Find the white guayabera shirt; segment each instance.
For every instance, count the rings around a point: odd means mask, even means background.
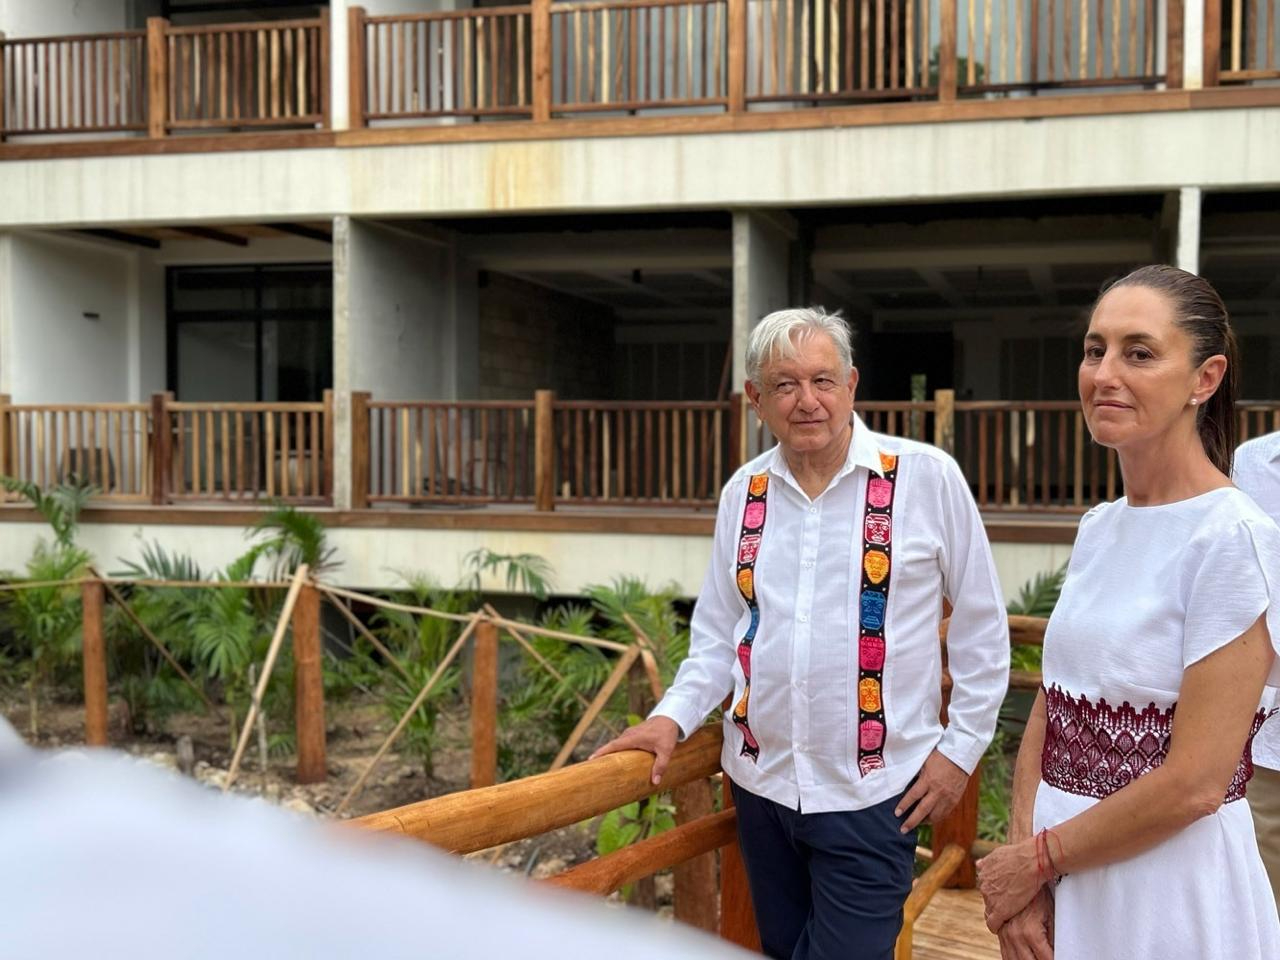
[[[764,453],[737,471],[722,491],[711,561],[692,619],[690,653],[654,714],[668,716],[689,736],[728,694],[736,708],[725,711],[722,765],[737,784],[758,795],[807,813],[863,809],[901,794],[934,748],[971,773],[992,737],[1008,680],[1009,646],[1007,619],[984,528],[964,478],[954,460],[933,446],[874,433],[856,416],[846,462],[821,496],[811,500],[798,485],[778,447]],[[939,720],[942,666],[938,632],[944,596],[953,606],[947,658],[954,683],[945,730]],[[889,584],[882,612],[862,597],[869,575]],[[869,726],[880,759],[860,767],[859,748]],[[891,507],[885,504],[886,478],[893,486]],[[864,549],[883,555],[864,565]]]
[[[1239,447],[1234,455],[1233,480],[1244,493],[1248,494],[1267,515],[1280,524],[1280,431],[1250,440]],[[1252,755],[1254,762],[1271,769],[1280,769],[1280,717],[1272,717],[1263,726],[1253,740]],[[1276,693],[1270,689],[1265,692],[1267,706],[1275,706],[1269,701]]]

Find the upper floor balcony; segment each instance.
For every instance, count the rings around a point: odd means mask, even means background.
[[[73,139],[78,153],[129,151],[117,141],[172,142],[210,133],[248,148],[262,143],[261,133],[292,136],[295,145],[369,141],[378,127],[391,139],[485,139],[714,130],[1014,116],[1024,117],[1280,102],[1280,66],[1276,54],[1280,0],[961,0],[533,0],[529,4],[379,15],[339,1],[305,8],[316,16],[227,23],[193,23],[149,16],[143,28],[61,35],[0,37],[0,156],[32,155],[28,144]]]

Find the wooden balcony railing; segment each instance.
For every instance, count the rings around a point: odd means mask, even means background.
[[[0,473],[45,488],[78,481],[95,485],[105,500],[143,502],[151,499],[151,439],[148,404],[35,404],[11,405],[0,395]]]
[[[1280,0],[1206,0],[1204,44],[1204,80],[1206,85],[1280,80],[1280,66],[1276,54],[1277,36],[1280,32]]]
[[[356,502],[417,503],[444,502],[467,503],[511,503],[534,502],[534,403],[530,401],[501,402],[374,401],[365,393],[353,394],[353,458]]]
[[[55,37],[5,39],[0,34],[0,135],[127,132],[147,129],[146,94],[146,33],[140,30],[114,33]]]
[[[320,402],[280,403],[177,403],[162,394],[154,412],[155,422],[168,423],[168,430],[160,439],[157,452],[157,475],[163,477],[163,486],[157,481],[157,491],[168,500],[279,501],[323,503],[329,502],[333,476],[332,399],[329,393]]]
[[[167,130],[296,126],[327,126],[329,40],[327,15],[316,19],[260,23],[185,27],[171,27],[162,20],[149,20],[149,44],[154,72],[164,71],[166,112],[162,113]]]
[[[456,116],[530,115],[530,12],[528,7],[500,7],[426,14],[370,17],[352,16],[351,91],[357,116],[363,114],[368,121]]]
[[[61,37],[0,39],[0,138],[18,135],[146,132],[151,138],[182,130],[328,126],[329,42],[327,13],[316,19],[174,28],[163,18],[149,18],[146,30]]]
[[[327,392],[324,401],[312,403],[176,403],[169,394],[156,394],[149,403],[100,403],[15,406],[0,394],[0,473],[47,488],[65,483],[84,482],[97,488],[96,499],[118,502],[149,502],[154,505],[185,501],[330,503],[333,471],[332,398]]]
[[[364,41],[352,87],[352,123],[415,117],[520,115],[542,120],[589,111],[635,111],[682,108],[740,113],[760,104],[816,105],[829,102],[982,96],[1071,88],[1181,86],[1181,0],[650,0],[535,3],[474,12],[368,17],[359,6],[351,8],[351,35]],[[1275,76],[1274,23],[1280,0],[1232,0],[1232,72],[1223,72],[1223,80],[1249,80]]]

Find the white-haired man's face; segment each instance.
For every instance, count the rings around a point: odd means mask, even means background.
[[[762,365],[760,387],[748,381],[746,391],[754,407],[786,452],[807,456],[830,451],[843,444],[850,421],[858,378],[857,368],[845,371],[838,350],[830,337],[821,331],[794,338],[795,356],[790,358],[771,358]]]

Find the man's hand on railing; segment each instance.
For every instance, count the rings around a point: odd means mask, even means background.
[[[612,753],[630,750],[641,750],[654,755],[651,779],[654,785],[659,785],[680,735],[679,726],[666,716],[654,716],[630,728],[592,753],[589,760]]]

